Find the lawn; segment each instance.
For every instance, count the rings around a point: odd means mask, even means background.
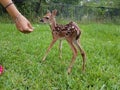
[[[82,47],[83,47],[87,55],[86,69],[87,70],[83,73],[81,69],[82,67],[82,59],[80,53],[78,53],[78,56],[76,60],[71,74],[67,76],[67,69],[69,65],[71,57],[72,57],[72,53],[69,46],[65,40],[63,43],[63,51],[62,55],[63,55],[62,59],[59,59],[59,53],[58,48],[59,42],[56,43],[50,52],[45,62],[42,62],[41,60],[46,50],[50,43],[52,38],[49,26],[48,25],[38,24],[34,24],[35,29],[33,33],[27,34],[23,34],[18,31],[13,24],[1,24],[0,22],[0,65],[4,65],[4,72],[0,77],[0,90],[120,90],[120,25],[108,24],[79,24],[80,27],[82,31],[81,40]]]

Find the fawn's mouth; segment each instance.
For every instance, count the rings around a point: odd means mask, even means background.
[[[42,18],[41,20],[39,21],[43,23],[44,22]]]

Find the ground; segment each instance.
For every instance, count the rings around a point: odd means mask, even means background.
[[[47,48],[50,43],[52,38],[49,26],[47,25],[38,24],[34,24],[35,29],[33,33],[27,34],[23,34],[18,31],[13,24],[1,24],[0,22],[0,64],[4,66],[4,72],[0,77],[0,90],[120,90],[120,27],[119,25],[109,24],[79,24],[80,27],[82,31],[81,39],[80,37],[81,44],[85,51],[87,56],[86,66],[86,70],[83,74],[82,70],[82,59],[80,53],[79,53],[74,65],[71,75],[67,75],[67,69],[70,62],[71,56],[72,58],[72,53],[69,46],[66,41],[64,41],[63,46],[63,55],[62,59],[59,59],[59,57],[58,46],[59,42],[56,43],[48,55],[45,62],[41,62],[41,60]]]

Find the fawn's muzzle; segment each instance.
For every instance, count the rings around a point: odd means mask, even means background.
[[[40,22],[44,22],[42,18],[40,21]]]

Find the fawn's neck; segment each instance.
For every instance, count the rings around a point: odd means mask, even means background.
[[[55,31],[56,24],[56,20],[54,19],[50,22],[50,26],[53,32],[54,29]]]

